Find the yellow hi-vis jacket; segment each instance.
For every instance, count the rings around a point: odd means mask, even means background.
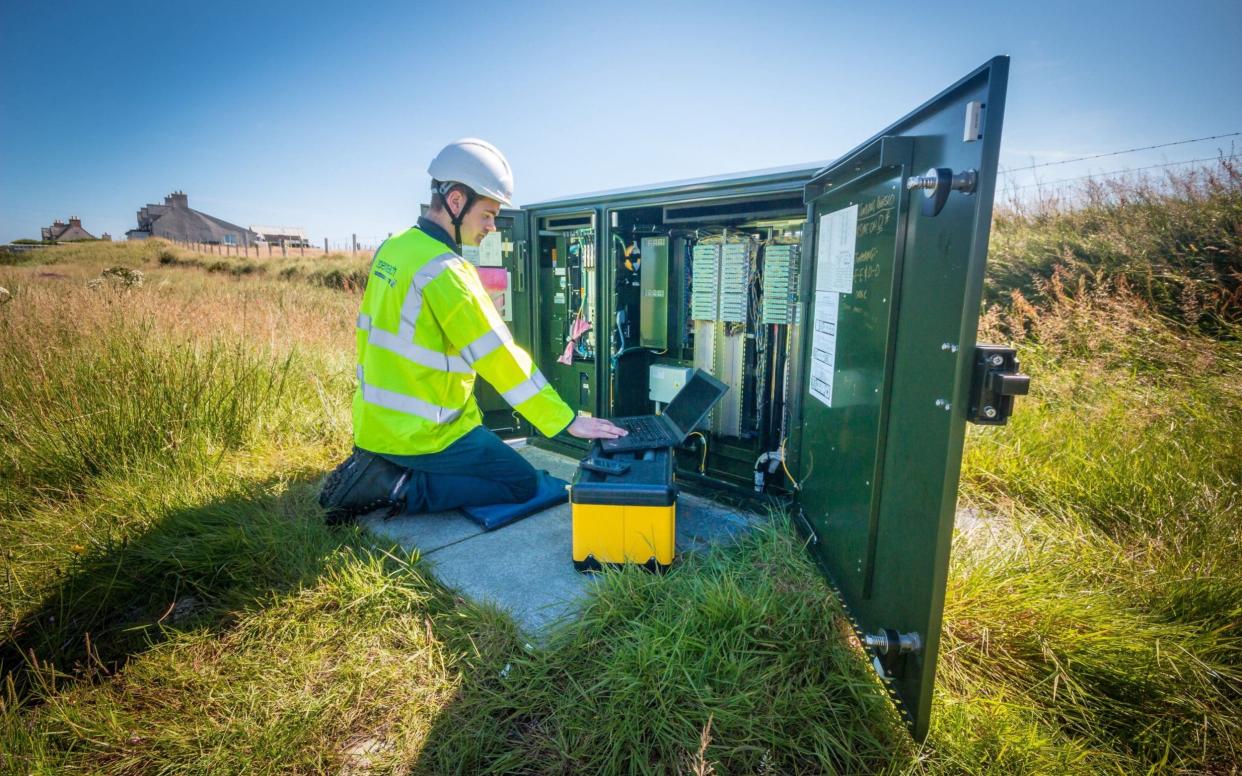
[[[357,322],[358,387],[352,400],[355,445],[375,453],[411,455],[439,452],[480,424],[483,417],[472,394],[476,371],[544,435],[552,436],[564,430],[575,416],[521,348],[517,346],[483,286],[475,267],[441,242],[416,227],[386,241],[375,255]]]

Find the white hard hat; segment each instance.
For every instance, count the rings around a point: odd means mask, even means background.
[[[503,154],[494,146],[486,141],[475,138],[464,138],[455,141],[444,147],[428,166],[428,173],[434,181],[460,183],[470,187],[479,195],[491,198],[506,206],[511,206],[513,194],[513,178],[510,166]]]

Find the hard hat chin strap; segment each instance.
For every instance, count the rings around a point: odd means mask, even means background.
[[[462,245],[461,230],[461,224],[465,216],[479,197],[470,186],[450,181],[440,182],[437,190],[443,200],[445,209],[448,213],[454,226],[456,243],[460,249]],[[448,201],[448,195],[454,186],[459,186],[463,189],[466,196],[466,202],[458,214],[454,214]]]

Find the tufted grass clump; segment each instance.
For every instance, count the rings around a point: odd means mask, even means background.
[[[470,678],[444,714],[419,761],[422,772],[516,772],[550,762],[577,773],[692,771],[714,768],[726,773],[873,772],[912,750],[901,726],[849,634],[849,627],[829,588],[813,567],[786,520],[761,529],[737,547],[687,558],[665,578],[634,569],[606,573],[579,618],[556,631],[541,649],[516,654]]]
[[[0,408],[0,474],[6,482],[5,492],[35,494],[45,498],[67,498],[82,492],[95,477],[132,468],[149,460],[207,456],[242,447],[260,430],[263,410],[282,402],[294,362],[290,359],[273,359],[239,342],[180,343],[155,330],[151,323],[104,316],[84,340],[74,327],[43,329],[37,337],[20,322],[5,316],[0,324],[0,392],[6,397]]]

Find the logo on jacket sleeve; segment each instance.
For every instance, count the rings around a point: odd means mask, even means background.
[[[393,265],[381,260],[376,259],[372,274],[388,284],[390,288],[395,288],[397,268]]]

